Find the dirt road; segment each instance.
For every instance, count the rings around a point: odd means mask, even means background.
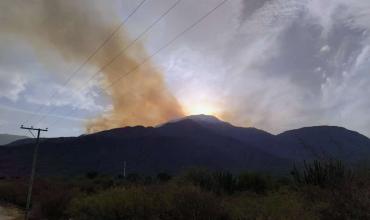
[[[4,207],[0,206],[0,220],[16,220],[21,219],[22,216],[20,211],[15,208],[8,207]]]

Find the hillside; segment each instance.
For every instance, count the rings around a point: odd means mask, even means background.
[[[188,117],[167,123],[157,127],[144,127],[140,126],[115,129],[78,137],[43,139],[39,153],[39,175],[76,175],[83,174],[89,171],[97,171],[103,173],[118,174],[122,173],[123,163],[127,161],[127,172],[154,174],[161,172],[175,173],[190,167],[205,167],[216,170],[229,170],[235,172],[246,170],[263,171],[277,173],[288,172],[294,162],[316,159],[340,159],[348,163],[353,164],[370,158],[370,140],[361,134],[338,127],[322,126],[298,129],[275,135],[253,128],[236,127],[211,116],[200,115]],[[29,173],[31,163],[33,144],[28,142],[20,142],[11,146],[0,147],[0,176],[21,176]]]
[[[30,137],[24,136],[13,135],[7,134],[0,134],[0,145],[6,145],[15,141],[29,138]]]

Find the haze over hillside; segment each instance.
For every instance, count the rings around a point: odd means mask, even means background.
[[[273,173],[287,173],[295,162],[300,164],[303,160],[324,159],[339,159],[348,164],[354,165],[369,160],[370,156],[370,140],[365,136],[341,127],[325,126],[308,127],[289,131],[276,135],[254,128],[237,127],[211,116],[201,115],[187,117],[170,122],[157,127],[145,127],[141,126],[120,128],[78,137],[56,138],[44,139],[40,147],[38,167],[40,175],[80,175],[90,171],[96,171],[101,173],[118,174],[122,173],[123,163],[127,161],[127,172],[150,174],[162,172],[176,173],[191,167],[204,167],[215,170],[227,170],[238,172],[246,170],[261,171]],[[21,141],[0,148],[0,176],[19,176],[28,175],[32,157],[33,143]]]
[[[18,140],[30,138],[26,136],[13,135],[7,134],[0,134],[0,145],[5,145],[13,142]]]

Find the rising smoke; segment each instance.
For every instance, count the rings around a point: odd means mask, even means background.
[[[111,5],[104,5],[105,1],[95,2],[88,0],[75,1],[71,0],[5,0],[0,2],[1,13],[0,18],[0,30],[4,33],[10,33],[27,41],[36,49],[41,61],[45,61],[48,51],[55,51],[61,55],[65,62],[74,62],[81,63],[114,29],[122,19],[118,16],[109,19],[102,16],[102,11],[114,17],[115,11]],[[114,87],[109,87],[105,92],[110,96],[113,107],[111,111],[87,123],[86,128],[88,132],[93,132],[118,127],[132,125],[155,125],[176,117],[183,116],[181,107],[174,96],[168,91],[161,73],[149,62],[121,80],[116,80],[140,64],[147,55],[142,45],[138,43],[101,72],[104,76],[101,84],[103,88],[115,82]],[[98,69],[104,65],[132,41],[123,29],[88,63]]]

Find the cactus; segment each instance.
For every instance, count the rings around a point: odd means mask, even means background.
[[[341,184],[349,180],[352,176],[351,171],[344,167],[341,161],[332,161],[334,160],[326,161],[322,161],[314,160],[311,164],[304,161],[303,172],[302,174],[295,165],[291,173],[295,182],[299,185],[313,185],[323,187],[323,188],[328,187],[333,187]]]

